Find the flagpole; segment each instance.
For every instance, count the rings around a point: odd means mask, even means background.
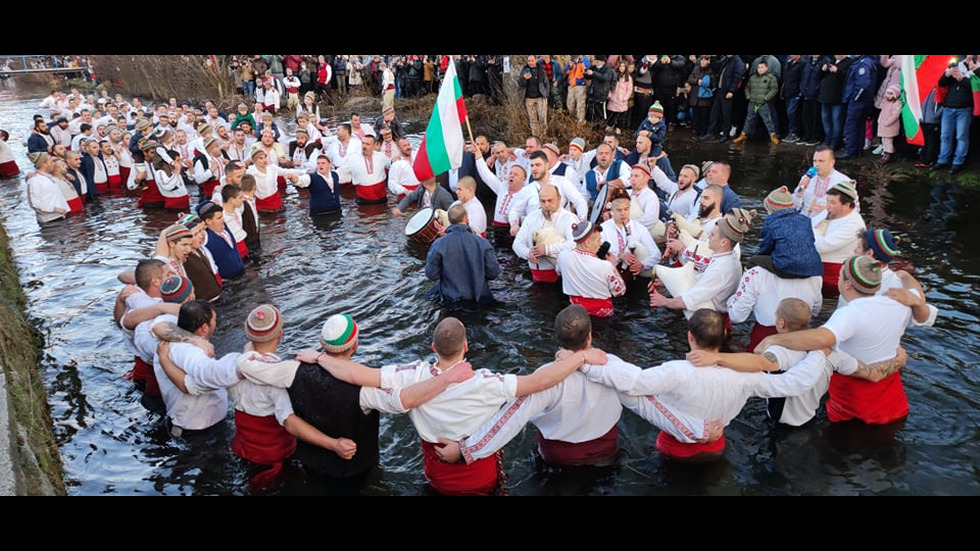
[[[467,114],[465,118],[466,124],[470,139],[470,144],[475,144],[475,142],[472,131],[468,114]]]

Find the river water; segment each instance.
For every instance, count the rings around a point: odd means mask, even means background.
[[[533,426],[508,445],[503,456],[511,495],[980,495],[980,434],[977,414],[980,395],[978,280],[980,232],[972,221],[979,194],[963,190],[942,176],[893,177],[879,169],[839,163],[837,168],[857,179],[866,222],[907,236],[903,258],[916,266],[930,302],[941,310],[934,328],[910,330],[902,341],[910,353],[903,377],[911,411],[907,421],[886,427],[829,424],[823,412],[808,426],[792,431],[771,426],[761,400],[752,400],[727,428],[724,460],[707,466],[680,465],[666,460],[652,448],[658,431],[625,409],[620,425],[621,459],[615,468],[554,470],[535,461]],[[230,414],[215,444],[195,447],[169,437],[159,414],[148,413],[139,403],[139,394],[124,377],[133,363],[112,320],[113,300],[121,287],[115,276],[150,254],[159,232],[173,217],[161,211],[141,211],[132,196],[103,197],[82,216],[41,229],[27,202],[23,176],[0,182],[0,210],[29,303],[28,314],[45,338],[42,369],[70,495],[312,495],[333,493],[334,488],[289,469],[278,487],[252,491],[246,470],[229,448],[234,423]],[[393,218],[385,207],[357,207],[346,192],[344,213],[331,221],[313,223],[304,200],[290,188],[285,212],[262,218],[262,255],[242,279],[229,283],[217,307],[219,317],[214,342],[218,355],[241,349],[245,342],[243,321],[252,307],[269,301],[284,310],[286,335],[280,350],[289,353],[315,344],[323,320],[335,312],[349,312],[363,331],[356,360],[374,366],[427,356],[432,329],[445,312],[422,296],[431,286],[423,274],[425,249],[405,244],[405,218]],[[532,284],[525,264],[509,248],[495,245],[503,274],[490,286],[502,304],[489,311],[461,316],[468,329],[471,363],[500,372],[527,373],[551,358],[557,345],[553,335],[553,316],[568,303],[559,290]],[[595,344],[643,367],[682,357],[686,351],[685,320],[679,312],[650,310],[645,292],[638,290],[617,301],[614,318],[594,324]],[[781,184],[792,186],[806,166],[811,148],[751,144],[736,150],[722,144],[689,144],[678,130],[666,146],[675,165],[727,157],[733,167],[732,184],[748,207],[761,210],[764,194]],[[427,495],[417,434],[406,416],[382,415],[380,466],[360,490],[367,495]],[[0,127],[11,133],[10,143],[23,172],[30,166],[21,142],[44,91],[18,90],[10,83],[0,90]],[[743,248],[748,255],[755,248],[762,216]],[[750,324],[736,325],[735,342],[744,342]],[[828,302],[815,323],[827,319],[834,305]]]

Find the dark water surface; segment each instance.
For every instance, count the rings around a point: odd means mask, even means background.
[[[725,459],[713,465],[691,467],[668,462],[652,448],[658,431],[626,410],[620,424],[622,457],[615,469],[555,470],[535,462],[533,427],[506,447],[504,458],[511,495],[980,495],[978,315],[977,195],[940,178],[892,179],[878,169],[840,163],[837,168],[858,179],[866,222],[891,229],[912,239],[901,247],[940,313],[934,328],[909,331],[903,341],[911,356],[902,376],[912,411],[905,422],[885,427],[828,424],[824,415],[797,431],[772,428],[761,400],[752,400],[726,430]],[[23,177],[0,182],[0,210],[29,302],[29,315],[46,339],[42,369],[70,495],[252,495],[244,465],[229,451],[234,422],[229,414],[218,443],[194,447],[169,437],[160,416],[144,410],[131,383],[123,379],[133,363],[112,320],[113,300],[121,287],[115,276],[150,254],[160,230],[174,218],[170,213],[139,210],[132,196],[103,197],[82,216],[41,229],[27,202]],[[229,283],[217,308],[219,316],[214,342],[218,354],[239,350],[245,343],[243,322],[249,310],[260,303],[273,302],[286,314],[286,336],[280,350],[290,353],[315,344],[322,321],[335,312],[349,312],[363,332],[356,359],[371,366],[428,356],[432,328],[445,313],[422,296],[431,286],[423,274],[425,249],[405,245],[404,219],[393,218],[385,207],[358,208],[347,193],[343,215],[315,223],[307,214],[305,199],[290,188],[284,213],[262,218],[262,256],[243,279]],[[461,315],[468,328],[472,364],[503,372],[528,373],[554,354],[553,318],[568,303],[559,290],[532,284],[525,264],[509,248],[495,245],[503,270],[491,289],[504,304],[488,312]],[[681,313],[650,309],[642,289],[616,301],[617,315],[594,326],[596,345],[644,367],[679,358],[686,352],[685,321]],[[812,148],[749,144],[737,151],[722,145],[689,145],[678,131],[667,144],[675,165],[726,156],[733,165],[732,183],[748,207],[760,209],[765,193],[781,184],[794,185]],[[381,464],[362,490],[369,495],[426,495],[418,438],[407,416],[382,415]],[[23,171],[30,166],[21,143],[44,92],[19,91],[0,87],[0,127],[11,133],[10,144]],[[280,486],[263,493],[299,495],[332,493],[333,488],[290,469]],[[742,254],[750,254],[758,240],[759,218]],[[744,342],[750,326],[736,326],[735,342]],[[817,321],[825,321],[834,306],[828,302]]]

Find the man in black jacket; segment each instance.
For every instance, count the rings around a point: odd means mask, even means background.
[[[947,88],[943,104],[943,110],[941,122],[940,152],[936,164],[931,167],[933,171],[948,167],[951,175],[961,171],[969,148],[970,126],[973,118],[974,100],[970,79],[966,73],[980,69],[975,56],[970,56],[973,58],[969,64],[962,62],[950,66],[939,79],[938,86]],[[952,158],[952,165],[948,164]]]
[[[611,84],[615,76],[613,69],[606,64],[606,55],[596,55],[592,67],[585,72],[586,77],[589,81],[586,104],[586,119],[605,127],[606,117],[606,101],[608,97]]]

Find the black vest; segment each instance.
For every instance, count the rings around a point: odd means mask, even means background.
[[[297,440],[297,448],[294,457],[300,460],[305,467],[322,476],[345,478],[363,474],[377,464],[379,455],[378,435],[380,414],[376,409],[365,415],[360,406],[360,387],[339,381],[318,365],[302,363],[298,368],[292,385],[288,390],[294,411],[302,419],[333,438],[345,437],[355,441],[357,445],[357,453],[349,460],[344,460],[331,451]]]

